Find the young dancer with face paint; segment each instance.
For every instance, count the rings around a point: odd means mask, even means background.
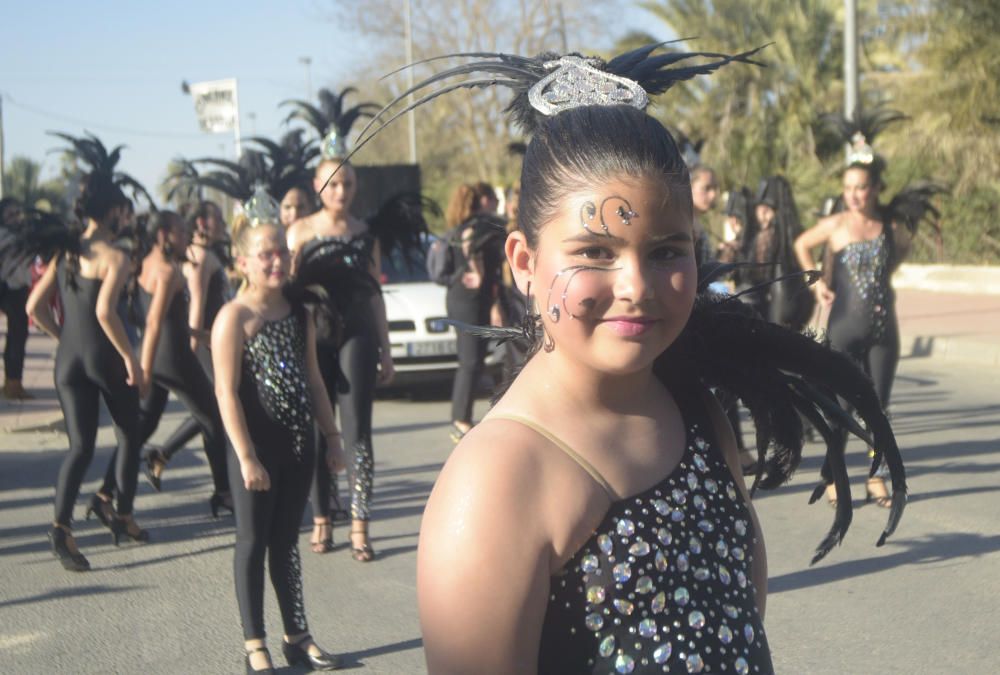
[[[767,430],[780,436],[771,452],[764,481],[772,488],[786,478],[801,451],[801,426],[794,411],[800,407],[821,420],[835,411],[792,391],[818,373],[835,375],[830,386],[860,401],[889,454],[895,447],[891,432],[858,370],[837,379],[845,364],[818,344],[749,316],[736,301],[700,296],[690,178],[677,145],[660,123],[644,113],[648,94],[660,93],[676,81],[752,55],[653,54],[656,44],[607,61],[570,56],[473,55],[480,60],[437,75],[414,87],[418,92],[448,78],[475,72],[514,89],[513,116],[533,134],[523,165],[517,230],[508,236],[505,253],[518,287],[528,296],[529,311],[519,329],[463,327],[482,335],[533,342],[528,361],[485,418],[464,437],[443,468],[424,513],[418,553],[418,598],[428,669],[432,673],[774,672],[763,625],[767,581],[763,539],[742,479],[731,428],[708,386],[730,386]],[[816,556],[823,557],[843,533],[851,513],[843,511]],[[714,59],[701,67],[666,68],[696,56]],[[839,457],[830,458],[838,485],[846,479]],[[892,454],[893,478],[902,491],[902,466]]]

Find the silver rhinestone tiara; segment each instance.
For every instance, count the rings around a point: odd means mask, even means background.
[[[600,61],[574,56],[564,56],[556,60],[546,62],[543,67],[553,71],[533,85],[528,92],[529,104],[544,115],[551,116],[572,108],[590,105],[628,105],[644,111],[649,102],[648,94],[637,82],[602,70],[594,66]]]

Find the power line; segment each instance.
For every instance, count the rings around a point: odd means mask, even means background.
[[[15,107],[37,115],[80,126],[110,132],[130,135],[169,139],[185,139],[189,140],[206,138],[207,134],[191,134],[134,129],[125,127],[119,127],[80,119],[47,110],[17,101],[6,91],[3,95],[6,102]]]

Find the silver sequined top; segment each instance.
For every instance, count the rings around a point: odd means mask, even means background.
[[[852,302],[854,312],[864,312],[868,322],[868,339],[874,343],[880,343],[885,336],[893,304],[892,290],[890,284],[890,248],[884,230],[880,235],[870,240],[857,241],[847,244],[837,255],[837,262],[840,268],[835,274],[835,290],[841,302]],[[838,283],[840,273],[845,274],[850,284],[849,290]],[[850,301],[846,296],[851,292],[855,297]],[[840,298],[841,293],[846,297]]]
[[[544,622],[539,659],[539,673],[772,673],[773,668],[751,578],[753,546],[756,541],[750,514],[720,453],[707,440],[697,422],[689,425],[686,451],[675,470],[652,488],[632,497],[614,502],[598,528],[558,575],[550,579],[551,593]]]
[[[271,443],[272,439],[257,437],[261,435],[270,436],[266,431],[262,434],[254,434],[254,427],[267,425],[292,436],[292,451],[297,458],[301,458],[306,447],[310,447],[313,432],[312,404],[307,378],[304,315],[293,310],[288,316],[279,320],[266,322],[256,334],[246,341],[242,360],[241,397],[250,430],[256,441]],[[268,419],[260,419],[261,415],[254,412],[262,413]]]

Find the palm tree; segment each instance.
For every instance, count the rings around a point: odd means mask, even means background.
[[[20,156],[15,156],[5,170],[3,181],[3,196],[14,198],[27,207],[50,211],[62,212],[66,210],[65,200],[67,193],[66,188],[57,180],[42,181],[40,176],[41,172],[41,165],[28,157]]]

